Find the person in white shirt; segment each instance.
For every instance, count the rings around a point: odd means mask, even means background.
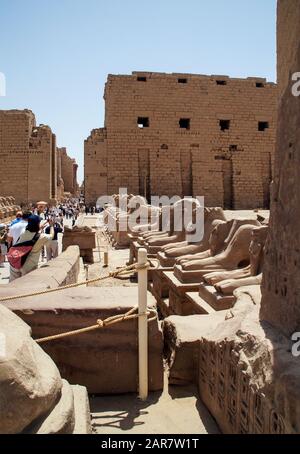
[[[30,211],[26,211],[22,213],[22,220],[17,223],[13,225],[9,228],[8,237],[8,242],[9,246],[14,246],[19,239],[20,237],[25,231],[28,224],[28,219],[31,215],[32,214]]]
[[[51,242],[54,236],[53,221],[50,221],[50,234],[46,234],[42,233],[39,236],[21,269],[16,269],[10,266],[10,283],[16,279],[29,273],[34,270],[38,267],[39,260],[42,248]],[[33,215],[28,218],[28,224],[25,231],[21,236],[16,246],[20,243],[32,240],[39,233],[41,229],[41,221],[39,216]]]

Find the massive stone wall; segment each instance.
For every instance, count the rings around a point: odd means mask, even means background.
[[[279,117],[275,163],[275,171],[272,192],[272,200],[270,233],[266,248],[266,256],[264,270],[263,294],[261,312],[262,319],[269,321],[272,325],[280,329],[287,335],[300,330],[300,238],[299,233],[300,211],[300,113],[299,98],[292,95],[292,86],[296,83],[292,79],[293,74],[300,71],[300,5],[298,0],[279,0],[278,5],[278,75],[279,89],[281,96],[279,110]]]
[[[17,204],[25,204],[43,199],[47,201],[56,200],[62,197],[63,193],[63,184],[60,173],[64,170],[64,165],[61,164],[61,158],[56,146],[56,137],[52,132],[50,127],[44,125],[36,126],[36,122],[34,114],[29,110],[0,110],[0,151],[1,165],[0,192],[3,196],[14,195]],[[70,157],[65,158],[71,161],[72,172],[70,188],[75,188],[76,171],[74,176],[74,168],[76,168],[76,163]]]
[[[233,79],[226,76],[212,76],[152,73],[134,73],[130,75],[109,75],[105,90],[105,130],[94,130],[85,143],[85,194],[88,202],[94,201],[98,195],[115,193],[122,187],[127,187],[129,192],[145,195],[205,195],[207,205],[219,205],[229,208],[248,208],[269,206],[269,186],[272,175],[277,109],[277,86],[259,78]]]
[[[68,156],[66,148],[60,148],[61,162],[61,174],[64,184],[64,188],[65,192],[68,192],[74,195],[77,190],[77,167],[76,161],[72,158]]]
[[[10,111],[0,111],[0,144],[1,166],[2,169],[0,181],[0,193],[4,196],[14,195],[17,203],[21,203],[28,195],[28,172],[29,144],[30,132],[35,126],[35,118],[33,113],[29,110],[21,111],[14,110]]]
[[[85,151],[84,156],[85,178],[84,185],[85,183],[85,200],[87,204],[93,204],[101,194],[102,195],[107,194],[107,169],[106,136],[106,131],[103,127],[102,129],[96,129],[92,131],[90,137],[85,142],[84,149]]]
[[[55,137],[52,133],[50,127],[42,125],[33,129],[29,139],[29,148],[25,156],[27,161],[28,169],[28,179],[26,180],[27,188],[27,193],[23,191],[21,202],[32,201],[45,200],[47,201],[56,198],[56,191],[53,187],[52,175],[53,149],[55,146]],[[26,166],[24,162],[22,166]]]
[[[300,204],[300,134],[299,130],[300,116],[299,98],[292,95],[292,75],[300,70],[300,4],[298,0],[278,0],[278,77],[280,98],[274,170],[274,181],[272,186],[270,232],[265,251],[264,274],[261,298],[259,286],[243,287],[235,291],[237,301],[233,309],[227,314],[223,323],[217,325],[214,331],[204,335],[200,342],[199,357],[199,391],[202,398],[217,421],[223,432],[232,433],[256,433],[287,434],[300,432],[300,377],[299,360],[297,344],[292,345],[291,333],[300,332],[300,238],[299,234]]]

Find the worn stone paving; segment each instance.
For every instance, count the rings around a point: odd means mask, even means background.
[[[218,434],[219,430],[216,423],[202,402],[198,397],[196,388],[192,387],[182,387],[168,386],[166,371],[164,390],[162,393],[156,392],[150,394],[146,402],[141,402],[135,394],[131,394],[112,396],[106,396],[90,397],[93,431],[98,434],[171,434]]]

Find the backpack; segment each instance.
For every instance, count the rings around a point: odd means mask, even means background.
[[[10,248],[8,253],[7,256],[8,261],[12,267],[18,270],[22,268],[22,267],[25,263],[28,256],[32,250],[32,249],[40,237],[41,236],[37,233],[31,240],[16,244]]]

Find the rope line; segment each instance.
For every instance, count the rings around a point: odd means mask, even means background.
[[[154,314],[148,321],[148,323],[157,319],[157,310],[150,308],[144,314],[134,313],[138,310],[138,306],[136,306],[125,313],[112,316],[104,320],[98,319],[96,325],[93,325],[79,329],[43,338],[37,339],[36,342],[40,344],[51,341],[78,335],[96,330],[105,328],[105,327],[129,320],[136,319],[142,316],[147,316]],[[4,297],[0,299],[1,303],[14,300],[30,297],[42,295],[77,287],[105,280],[111,278],[117,278],[120,276],[128,276],[130,272],[132,273],[136,273],[141,270],[146,269],[153,268],[153,264],[150,260],[141,265],[137,263],[127,266],[121,268],[111,272],[106,276],[91,279],[80,282],[42,291],[28,293],[19,295]],[[154,268],[158,268],[158,264],[154,267]]]
[[[111,272],[106,276],[91,279],[51,289],[47,289],[42,291],[28,293],[19,295],[4,297],[0,297],[0,302],[6,302],[14,300],[36,296],[43,295],[56,292],[81,286],[106,280],[110,278],[117,278],[121,276],[127,276],[131,272],[135,273],[140,270],[145,269],[149,269],[152,264],[149,260],[146,264],[140,265],[136,263],[132,265],[126,266]]]
[[[112,316],[104,320],[98,319],[96,325],[92,325],[88,327],[83,328],[59,334],[38,339],[34,340],[39,344],[51,341],[78,335],[89,332],[104,328],[108,326],[116,324],[121,322],[139,318],[146,315],[147,317],[152,314],[156,314],[148,320],[148,324],[149,323],[157,318],[157,311],[154,309],[148,309],[146,313],[142,314],[134,314],[138,308],[138,306],[134,307],[125,313]]]

